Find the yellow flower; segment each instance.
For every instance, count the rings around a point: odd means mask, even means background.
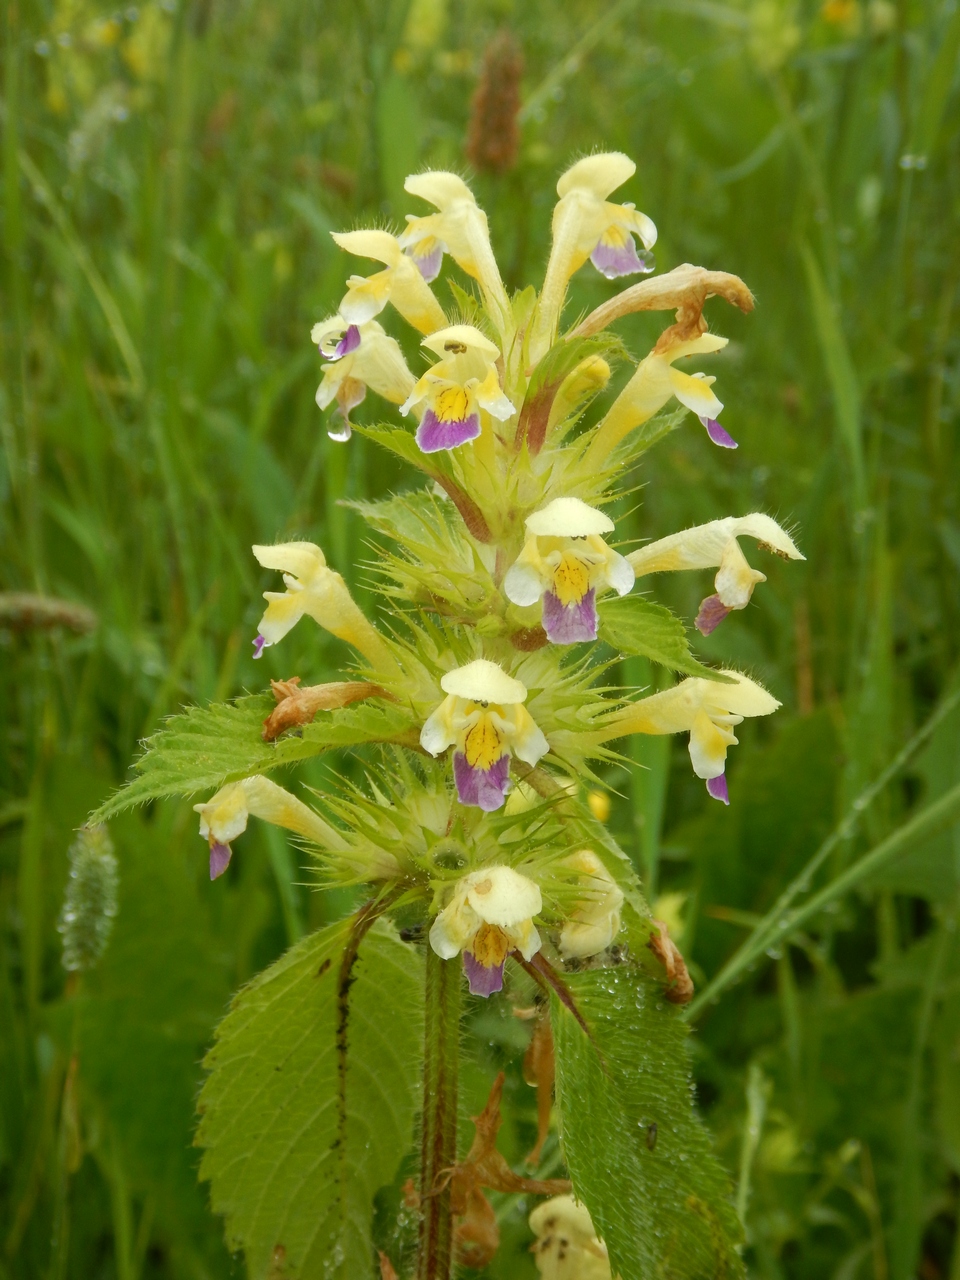
[[[461,953],[472,993],[486,997],[501,989],[504,963],[507,955],[516,949],[528,961],[540,950],[541,941],[532,919],[542,908],[541,891],[534,882],[507,866],[493,866],[469,873],[457,882],[450,900],[433,922],[429,936],[431,946],[440,957],[448,960]]]
[[[209,801],[194,805],[194,811],[200,815],[200,836],[208,840],[210,848],[210,878],[215,879],[226,871],[232,854],[231,843],[244,832],[250,815],[290,830],[330,849],[341,850],[347,847],[341,836],[317,814],[291,794],[262,775],[254,776],[225,785]]]
[[[562,927],[559,942],[559,950],[564,959],[580,959],[594,956],[607,949],[620,930],[621,924],[620,910],[623,902],[623,893],[597,855],[590,850],[584,849],[564,860],[564,864],[577,873],[584,895],[575,905],[568,919]]]
[[[399,667],[383,639],[354,602],[341,575],[327,567],[323,551],[310,542],[292,542],[270,546],[253,546],[253,553],[262,567],[282,571],[286,588],[284,593],[264,592],[268,606],[260,622],[254,656],[260,657],[264,648],[278,643],[304,615],[309,615],[323,628],[353,646],[381,673],[395,675]]]
[[[613,204],[606,197],[635,174],[636,166],[625,154],[616,152],[584,157],[563,174],[557,185],[559,201],[554,210],[552,226],[553,242],[540,299],[531,351],[533,360],[539,359],[552,343],[560,317],[569,279],[589,258],[600,272],[609,278],[653,270],[652,261],[647,252],[656,243],[657,231],[652,221],[631,204]],[[633,235],[639,236],[645,251],[642,259],[637,253]]]
[[[776,710],[781,704],[758,684],[737,672],[724,669],[722,673],[736,682],[731,684],[695,677],[684,680],[672,688],[633,703],[617,712],[608,722],[603,735],[607,739],[638,733],[657,735],[689,731],[689,752],[695,774],[706,781],[709,795],[729,804],[725,770],[727,749],[738,741],[731,729],[747,717],[765,716]]]
[[[372,258],[385,264],[386,269],[369,277],[352,276],[347,280],[348,290],[339,308],[341,315],[352,324],[360,325],[378,315],[389,302],[414,327],[426,335],[446,325],[446,317],[416,262],[403,252],[396,237],[384,230],[358,230],[344,233],[332,233],[332,237],[339,247],[356,256]]]
[[[527,538],[521,554],[504,578],[504,592],[513,603],[528,607],[543,598],[543,625],[550,642],[562,644],[596,640],[597,635],[596,593],[608,587],[624,596],[634,585],[634,572],[627,560],[607,546],[600,535],[614,531],[614,524],[604,513],[573,497],[561,497],[526,519]]]
[[[674,397],[698,416],[714,443],[725,448],[736,448],[737,444],[720,425],[716,418],[724,407],[711,388],[716,378],[700,373],[691,375],[672,367],[677,360],[697,354],[715,353],[727,345],[727,339],[710,333],[704,333],[692,339],[679,341],[667,340],[661,349],[660,342],[639,365],[603,420],[584,457],[584,467],[600,466],[616,446],[628,433],[650,419]]]
[[[507,675],[499,665],[486,659],[478,659],[443,676],[440,683],[447,697],[425,722],[419,739],[423,749],[435,757],[453,745],[455,782],[461,803],[492,811],[501,807],[510,788],[509,766],[511,753],[532,767],[550,750],[548,742],[523,705],[528,692],[521,682]]]
[[[505,335],[513,325],[511,308],[491,246],[486,215],[478,206],[472,192],[457,174],[441,171],[433,171],[407,177],[405,191],[434,205],[439,212],[424,216],[407,215],[408,228],[399,238],[399,245],[424,264],[428,279],[439,270],[439,261],[443,252],[449,253],[465,273],[478,281],[490,316],[500,333]]]
[[[502,391],[495,362],[500,354],[499,348],[475,328],[464,324],[445,328],[425,338],[422,344],[441,357],[413,387],[400,410],[405,413],[424,403],[426,408],[416,434],[417,442],[424,454],[453,449],[481,434],[480,409],[503,422],[515,413],[515,407]]]
[[[695,624],[702,634],[709,635],[731,611],[745,608],[751,598],[755,585],[766,580],[765,575],[751,568],[740,547],[738,538],[745,535],[756,538],[760,546],[786,559],[805,559],[787,533],[770,517],[761,513],[753,513],[740,518],[730,517],[709,522],[666,537],[630,554],[627,558],[638,577],[655,572],[719,567],[715,580],[716,593],[702,601]]]
[[[588,1209],[568,1194],[548,1199],[537,1206],[529,1216],[529,1225],[537,1239],[531,1247],[538,1271],[544,1280],[611,1280],[611,1271],[606,1246],[597,1238]]]
[[[361,324],[350,324],[339,314],[314,325],[310,337],[328,361],[322,367],[324,376],[316,394],[316,403],[323,410],[336,400],[342,424],[339,428],[328,432],[332,439],[343,441],[350,438],[349,411],[364,399],[367,387],[394,404],[401,404],[410,393],[416,381],[407,366],[398,343],[386,334],[377,321],[369,320]]]

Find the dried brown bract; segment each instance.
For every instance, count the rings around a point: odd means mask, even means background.
[[[300,676],[281,681],[271,681],[271,687],[278,704],[264,722],[262,736],[265,741],[272,741],[285,731],[311,722],[318,711],[338,709],[374,696],[393,700],[392,695],[378,685],[365,681],[337,682],[299,688]]]
[[[502,1071],[495,1080],[483,1112],[472,1119],[477,1133],[466,1159],[449,1171],[452,1213],[458,1219],[455,1235],[458,1257],[462,1264],[475,1268],[482,1268],[492,1259],[499,1244],[499,1230],[493,1209],[483,1192],[483,1188],[504,1192],[554,1196],[571,1190],[570,1182],[563,1179],[530,1179],[514,1173],[495,1145],[501,1122],[500,1104],[505,1076]]]
[[[681,953],[674,942],[670,939],[667,924],[658,920],[653,920],[653,924],[659,932],[652,932],[648,944],[650,948],[666,969],[668,981],[664,993],[672,1003],[681,1004],[689,1003],[694,993],[694,986]]]
[[[665,274],[643,280],[628,288],[593,311],[571,333],[570,337],[587,337],[599,332],[621,317],[638,311],[676,310],[676,324],[665,330],[654,349],[658,352],[706,332],[707,325],[702,313],[707,298],[719,296],[746,313],[754,308],[754,297],[741,278],[729,273],[709,270],[689,264],[684,264]]]

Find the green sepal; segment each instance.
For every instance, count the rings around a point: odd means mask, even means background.
[[[423,988],[421,956],[382,921],[364,936],[352,964],[342,962],[355,922],[348,919],[305,938],[236,996],[204,1063],[211,1073],[200,1095],[201,1120],[196,1141],[205,1148],[199,1176],[211,1183],[212,1208],[224,1216],[228,1246],[245,1250],[248,1276],[284,1275],[285,1280],[356,1280],[376,1274],[371,1234],[374,1195],[392,1179],[412,1143],[422,1043]]]
[[[599,602],[599,637],[625,656],[643,656],[674,671],[726,683],[732,683],[730,678],[700,663],[691,653],[683,624],[669,609],[634,594],[619,598],[612,598]]]

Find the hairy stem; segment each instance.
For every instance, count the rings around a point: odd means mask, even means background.
[[[421,1202],[420,1245],[417,1280],[450,1280],[452,1259],[452,1230],[449,1173],[456,1161],[458,1068],[461,983],[460,965],[456,960],[444,961],[427,945],[426,960],[424,1085],[420,1188]]]

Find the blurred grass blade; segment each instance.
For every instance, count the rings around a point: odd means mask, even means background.
[[[806,242],[801,242],[800,249],[808,285],[814,322],[829,380],[839,436],[848,457],[851,470],[854,512],[861,512],[866,506],[866,483],[861,431],[861,396],[855,369],[834,301],[831,297],[814,254]]]
[[[94,263],[86,247],[75,232],[65,211],[57,200],[45,178],[26,152],[21,150],[19,154],[20,165],[32,185],[37,199],[46,207],[58,230],[85,277],[100,306],[127,369],[132,391],[135,395],[141,394],[144,387],[144,374],[140,358],[117,303]]]
[[[960,703],[960,687],[941,702],[934,712],[872,784],[856,797],[841,821],[822,843],[813,856],[785,890],[731,959],[686,1009],[686,1017],[693,1018],[709,1003],[716,1000],[720,994],[738,981],[759,956],[773,944],[783,938],[787,922],[786,913],[797,896],[808,891],[814,876],[833,851],[853,834],[862,816],[889,783]]]

